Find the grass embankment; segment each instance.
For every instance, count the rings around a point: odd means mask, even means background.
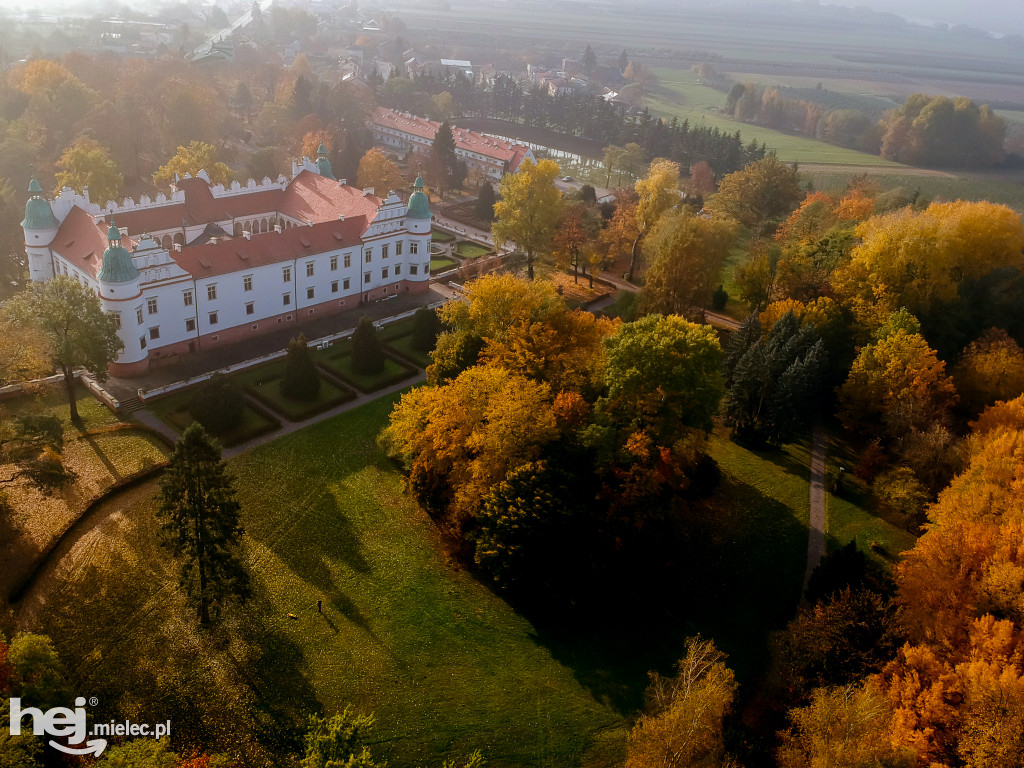
[[[444,243],[449,243],[456,239],[454,235],[437,229],[433,229],[431,236],[433,242]]]
[[[456,255],[463,259],[475,259],[491,252],[490,248],[467,241],[459,241],[455,247],[455,251]]]
[[[675,115],[681,121],[685,119],[693,126],[716,127],[729,135],[739,131],[745,145],[752,140],[766,144],[769,150],[774,150],[781,160],[836,165],[864,165],[902,167],[898,164],[880,157],[833,145],[811,138],[744,123],[721,114],[717,110],[725,103],[726,95],[710,87],[698,83],[695,74],[689,70],[654,68],[653,72],[659,79],[658,84],[643,102],[654,115],[670,118]]]
[[[147,431],[129,426],[82,388],[78,388],[77,405],[85,430],[84,435],[72,424],[65,394],[62,385],[33,395],[28,394],[0,401],[0,422],[26,415],[46,415],[59,417],[64,428],[63,464],[77,475],[74,481],[50,494],[46,494],[28,485],[24,478],[0,486],[5,491],[13,512],[9,517],[0,512],[0,594],[6,596],[8,589],[29,567],[54,538],[76,519],[89,501],[126,478],[164,461],[168,452],[164,443]],[[18,466],[0,463],[0,478],[6,480],[16,473]]]
[[[456,266],[459,262],[447,257],[432,257],[430,261],[430,270],[431,274],[435,274],[446,271]]]
[[[271,362],[236,374],[236,379],[248,392],[277,413],[292,421],[301,421],[321,412],[337,406],[355,398],[357,394],[348,388],[337,385],[327,378],[321,375],[320,389],[316,398],[309,401],[296,400],[285,397],[281,392],[280,386],[286,363],[285,357]]]

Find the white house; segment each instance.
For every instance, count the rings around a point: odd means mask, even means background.
[[[392,190],[379,195],[334,180],[323,146],[319,159],[293,164],[292,178],[213,186],[204,172],[176,181],[171,195],[109,203],[103,208],[66,188],[51,202],[42,197],[42,188],[33,178],[23,226],[32,281],[43,282],[58,274],[69,275],[97,291],[105,310],[115,317],[125,349],[110,368],[112,375],[131,376],[190,352],[236,341],[297,322],[403,292],[428,291],[431,214],[420,178],[406,206]]]

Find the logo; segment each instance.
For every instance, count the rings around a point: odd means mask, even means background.
[[[87,735],[87,724],[84,706],[86,701],[84,697],[75,698],[75,709],[60,707],[53,708],[45,712],[33,707],[21,709],[21,699],[16,697],[10,700],[10,734],[16,736],[21,734],[22,720],[26,717],[31,718],[33,734],[37,736],[67,737],[67,746],[51,739],[48,743],[54,748],[67,754],[78,755],[93,754],[98,758],[108,745],[106,739],[94,739],[86,741]]]

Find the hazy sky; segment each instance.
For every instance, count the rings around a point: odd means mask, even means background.
[[[951,24],[965,24],[998,33],[1021,32],[1024,28],[1024,4],[1019,0],[823,0],[822,4],[834,4],[850,6],[866,6],[879,11],[888,11],[913,19],[931,22],[945,22]]]

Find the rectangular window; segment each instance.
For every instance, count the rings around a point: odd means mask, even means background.
[[[184,306],[193,306],[193,290],[185,290],[183,293],[183,298]]]
[[[364,283],[370,283],[371,279],[371,273],[368,272],[364,274]]]
[[[389,256],[389,248],[388,244],[383,244],[382,247],[382,258],[387,259]]]
[[[291,302],[291,297],[290,293],[285,293],[282,297],[283,305],[285,306],[289,306]]]
[[[212,301],[217,299],[217,295],[216,284],[209,284],[207,287],[208,300]]]
[[[398,240],[395,244],[395,250],[396,256],[402,255],[403,251],[403,241]]]
[[[251,275],[243,276],[243,290],[247,292],[253,290],[253,278]]]
[[[331,292],[333,293],[337,293],[338,291],[338,281],[332,281],[331,286]]]
[[[137,324],[141,325],[144,321],[142,308],[137,308],[136,310]]]
[[[186,332],[194,332],[196,327],[196,322],[194,318],[187,318],[185,322]]]
[[[330,271],[337,271],[338,267],[338,259],[337,255],[332,255],[330,258]]]
[[[113,320],[115,329],[120,330],[121,328],[121,316],[119,312],[110,312],[111,316]]]
[[[372,248],[367,248],[364,252],[364,259],[365,263],[370,263],[372,260]]]
[[[312,300],[314,297],[314,288],[310,286],[307,290],[306,294],[307,296],[307,300]]]
[[[254,302],[248,302],[245,304],[246,314],[249,315],[254,314]]]
[[[350,288],[350,279],[346,277],[343,281],[343,289],[345,290],[349,290]]]
[[[291,282],[291,268],[286,266],[283,270],[283,282]]]
[[[382,271],[382,279],[387,279],[389,275],[389,269],[387,268],[383,268]]]
[[[152,341],[160,338],[159,327],[150,327],[149,330],[149,337]]]
[[[401,264],[396,264],[395,267],[394,274],[397,276],[401,274]]]
[[[306,274],[308,278],[314,276],[315,264],[312,260],[306,263]]]
[[[157,313],[158,309],[158,302],[157,298],[149,298],[147,301],[147,313],[151,315]]]
[[[410,248],[409,250],[410,254],[418,254],[418,241],[410,241]]]
[[[140,345],[140,349],[145,349],[147,345],[147,341],[145,336],[141,336],[139,340]]]
[[[430,267],[429,263],[427,263],[423,265],[423,272],[425,275],[430,273]]]
[[[347,268],[351,267],[351,255],[350,253],[346,253],[345,255],[344,253],[344,267]]]
[[[210,312],[209,315],[209,325],[216,325],[218,322],[218,312]]]
[[[414,264],[413,264],[409,266],[410,270],[410,274],[413,275],[417,275],[418,273],[418,265]]]

